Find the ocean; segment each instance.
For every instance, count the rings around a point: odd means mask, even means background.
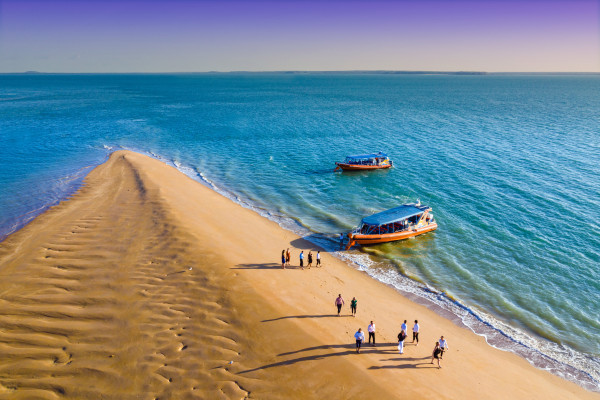
[[[414,75],[294,73],[236,74],[108,75],[0,75],[0,240],[79,188],[85,175],[116,149],[130,149],[160,159],[224,195],[316,243],[357,267],[484,336],[491,345],[520,354],[535,365],[595,390],[600,388],[600,76],[493,75]],[[362,217],[417,199],[433,208],[439,227],[437,231],[408,240],[339,253],[335,237],[357,225]],[[349,173],[332,172],[345,155],[386,151],[396,166],[390,170]]]

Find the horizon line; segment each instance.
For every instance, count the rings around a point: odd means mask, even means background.
[[[221,71],[217,70],[203,71],[183,71],[139,72],[132,71],[110,72],[48,72],[31,70],[20,72],[0,72],[0,75],[107,75],[128,74],[137,75],[200,74],[267,74],[271,73],[290,74],[333,74],[337,73],[342,74],[411,74],[432,75],[436,74],[451,75],[498,75],[521,74],[544,75],[600,75],[600,72],[584,71],[507,71],[503,72],[493,71],[479,71],[459,70],[455,71],[439,70],[369,70],[353,69],[351,70],[263,70],[259,71],[245,70],[241,70]]]

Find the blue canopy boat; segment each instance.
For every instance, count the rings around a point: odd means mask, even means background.
[[[336,170],[341,169],[345,171],[354,170],[354,171],[359,170],[384,169],[393,167],[393,163],[384,152],[377,152],[379,153],[347,156],[344,162],[336,162]]]
[[[349,240],[346,249],[347,250],[355,244],[367,245],[400,240],[412,237],[435,230],[438,226],[434,219],[431,208],[418,202],[416,203],[406,204],[363,218],[361,222],[361,225],[348,234]]]

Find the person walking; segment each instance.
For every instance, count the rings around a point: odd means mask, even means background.
[[[373,341],[373,346],[376,347],[375,334],[376,329],[375,325],[373,321],[372,322],[371,320],[370,325],[368,325],[369,343],[370,345],[371,343],[371,337]]]
[[[316,257],[316,265],[317,267],[321,267],[321,258],[320,251],[318,251]]]
[[[401,326],[401,330],[405,330],[403,331],[407,332],[407,326],[406,324],[407,320],[404,320],[404,321]]]
[[[361,328],[359,328],[357,332],[356,332],[354,336],[356,340],[356,352],[359,353],[360,353],[360,351],[361,345],[365,338]]]
[[[442,351],[440,347],[439,342],[436,342],[435,345],[432,355],[431,365],[432,364],[434,363],[434,359],[437,359],[438,367],[439,368],[441,368],[440,360]]]
[[[308,256],[308,268],[311,268],[313,260],[312,251],[309,251]]]
[[[342,294],[339,294],[335,301],[335,304],[337,308],[338,312],[338,316],[340,316],[341,309],[344,304],[345,304],[343,299],[341,295]],[[364,337],[364,334],[363,335]]]
[[[285,269],[286,260],[285,255],[285,250],[282,250],[281,258],[282,260],[282,269]]]
[[[351,305],[350,303],[351,308],[351,312],[353,317],[355,317],[357,308],[357,301],[355,297],[354,296],[352,300],[351,301]]]
[[[398,350],[400,354],[403,354],[404,344],[404,340],[405,340],[407,336],[405,331],[403,330],[402,329],[398,335]]]
[[[289,248],[288,248],[286,252],[286,266],[290,266],[290,260],[291,254]]]
[[[304,270],[303,264],[304,256],[303,252],[302,250],[299,256],[299,260],[301,269]]]
[[[418,340],[420,326],[419,328],[418,320],[414,320],[415,323],[412,329],[413,333],[413,338],[412,343],[417,342],[416,346],[418,346],[419,338]]]
[[[448,350],[448,346],[447,342],[444,338],[444,336],[441,336],[439,340],[438,339],[439,346],[441,350],[440,357],[441,360],[443,357],[444,352]]]

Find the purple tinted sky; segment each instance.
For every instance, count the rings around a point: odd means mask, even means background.
[[[600,72],[600,0],[448,1],[306,1],[208,1],[62,0],[0,0],[0,72],[35,70],[51,72],[140,72],[262,70],[340,70],[363,69],[421,70],[535,71]]]

